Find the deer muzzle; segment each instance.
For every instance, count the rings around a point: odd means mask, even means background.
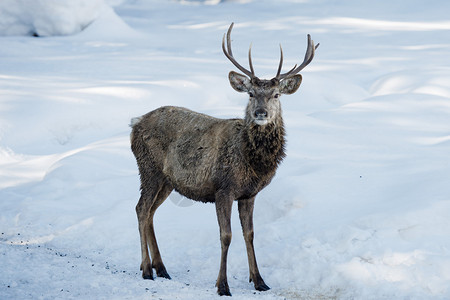
[[[258,125],[266,125],[268,122],[268,112],[267,110],[262,108],[259,108],[255,110],[254,115],[254,122]]]

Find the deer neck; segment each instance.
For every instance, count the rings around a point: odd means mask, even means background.
[[[265,175],[274,173],[285,156],[285,133],[283,121],[280,115],[275,122],[262,126],[257,125],[252,122],[246,122],[242,135],[245,155],[251,168],[259,175]]]

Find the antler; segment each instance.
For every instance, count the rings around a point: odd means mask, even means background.
[[[307,35],[308,39],[308,44],[307,49],[304,60],[300,66],[296,67],[298,65],[296,65],[289,71],[285,73],[281,74],[280,74],[282,66],[283,58],[283,54],[282,49],[280,44],[280,50],[281,54],[279,66],[277,74],[275,78],[279,80],[292,76],[298,73],[310,63],[314,57],[315,51],[318,47],[320,43],[315,46],[313,40],[312,40],[310,35],[309,34]]]
[[[240,70],[245,74],[251,78],[256,77],[254,73],[254,71],[251,58],[251,44],[250,46],[248,55],[249,61],[250,71],[245,68],[238,63],[234,58],[232,53],[231,44],[231,31],[233,27],[234,23],[231,23],[226,35],[227,45],[227,51],[225,48],[225,34],[224,34],[222,42],[222,49],[226,57]]]
[[[308,42],[307,49],[304,60],[300,66],[295,65],[292,69],[285,73],[281,74],[281,72],[283,61],[283,50],[280,44],[280,60],[277,72],[275,79],[281,80],[288,77],[292,76],[298,73],[310,63],[314,57],[315,51],[321,43],[314,45],[314,41],[312,40],[310,35],[308,33]],[[251,78],[256,77],[252,63],[251,54],[251,44],[249,50],[248,55],[250,70],[247,69],[240,65],[234,58],[232,53],[231,44],[231,33],[234,23],[231,24],[226,34],[227,48],[226,50],[225,45],[225,33],[222,41],[222,49],[225,55],[238,69]]]

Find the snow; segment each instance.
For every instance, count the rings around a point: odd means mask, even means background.
[[[257,196],[255,211],[255,248],[262,276],[272,290],[258,293],[248,281],[247,258],[236,209],[232,218],[233,240],[229,249],[228,279],[234,299],[450,299],[450,153],[450,44],[449,1],[435,0],[432,5],[421,1],[334,1],[330,0],[234,1],[50,1],[5,1],[0,2],[0,178],[0,299],[127,299],[146,298],[169,299],[217,299],[214,283],[219,269],[220,245],[214,206],[196,203],[173,193],[155,215],[155,228],[164,261],[172,280],[143,281],[141,277],[139,236],[134,208],[139,197],[139,181],[136,163],[129,147],[130,120],[162,105],[178,105],[222,118],[242,117],[247,98],[230,88],[226,74],[235,67],[222,55],[221,38],[233,20],[233,55],[244,64],[250,42],[256,74],[267,79],[275,75],[282,43],[286,70],[303,59],[307,32],[321,44],[312,63],[303,72],[303,82],[297,94],[281,97],[288,138],[288,154],[271,184]]]
[[[0,35],[36,35],[41,36],[68,35],[80,32],[96,19],[97,19],[104,4],[103,0],[67,0],[63,2],[56,0],[3,0],[1,5],[0,16]]]

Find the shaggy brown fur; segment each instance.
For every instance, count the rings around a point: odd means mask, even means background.
[[[150,181],[154,176],[145,176],[149,173],[162,175],[174,190],[191,199],[206,202],[215,202],[217,190],[227,190],[234,199],[247,199],[254,196],[269,183],[284,155],[284,127],[272,125],[260,126],[240,119],[224,120],[218,119],[183,108],[175,107],[162,107],[144,116],[140,122],[134,125],[131,139],[132,149],[136,157],[141,175],[141,190],[153,185]]]
[[[272,181],[278,166],[285,156],[285,133],[279,100],[279,94],[283,92],[276,81],[254,79],[250,82],[245,76],[230,72],[230,82],[236,90],[247,91],[251,96],[247,106],[245,119],[218,119],[183,108],[167,106],[155,110],[134,121],[131,137],[132,150],[137,159],[141,180],[141,197],[136,208],[141,238],[142,261],[141,266],[144,279],[153,279],[152,268],[155,268],[158,276],[170,278],[163,264],[157,244],[153,227],[153,216],[156,210],[174,189],[181,194],[193,200],[215,203],[220,230],[222,249],[221,267],[217,281],[218,294],[231,296],[226,277],[226,264],[228,247],[231,241],[231,229],[230,220],[232,202],[237,199],[241,222],[247,247],[251,281],[253,281],[257,290],[269,290],[259,273],[253,247],[253,223],[252,218],[255,195]],[[290,84],[296,91],[302,78],[298,77]],[[149,247],[152,259],[148,256]]]
[[[160,108],[132,121],[131,147],[138,164],[141,181],[141,196],[136,208],[138,218],[142,256],[141,271],[144,279],[153,279],[153,267],[158,275],[170,279],[161,258],[153,227],[153,217],[156,210],[165,200],[174,189],[182,195],[198,201],[215,203],[220,232],[221,248],[221,260],[219,273],[216,283],[219,295],[231,295],[227,281],[226,271],[228,250],[232,237],[230,220],[233,201],[237,200],[240,219],[246,245],[250,275],[256,289],[262,291],[270,290],[260,275],[256,260],[253,243],[253,212],[255,195],[271,182],[278,166],[285,156],[285,133],[279,100],[280,94],[292,94],[300,87],[302,76],[296,74],[311,62],[316,47],[308,34],[308,45],[304,62],[286,73],[281,74],[283,55],[280,45],[281,56],[277,76],[270,80],[261,80],[255,76],[249,51],[250,70],[243,68],[232,56],[230,35],[233,23],[227,31],[227,48],[225,48],[225,35],[222,44],[224,55],[247,76],[233,72],[228,73],[230,84],[236,91],[249,93],[249,98],[244,119],[218,119],[183,108],[169,106]],[[148,252],[150,248],[151,260]]]

